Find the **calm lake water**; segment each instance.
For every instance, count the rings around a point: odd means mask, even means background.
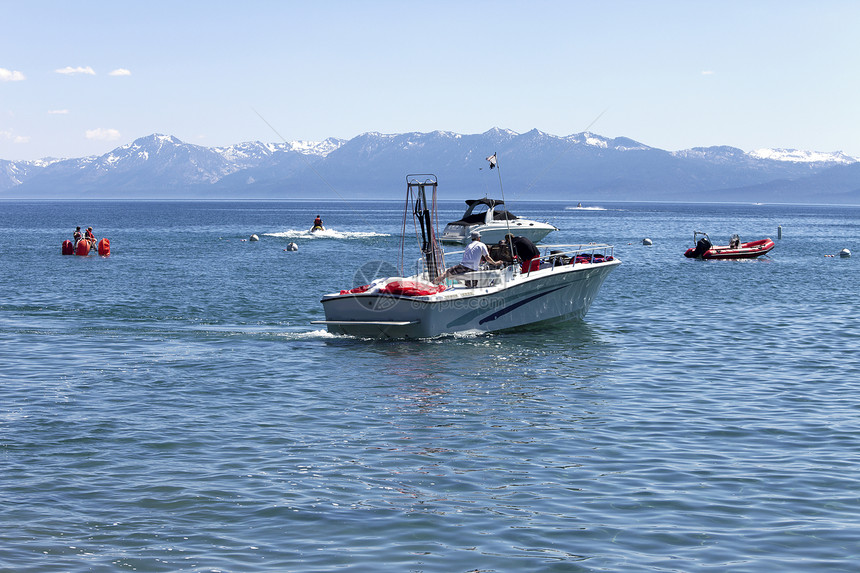
[[[0,571],[76,571],[515,572],[526,571],[857,571],[860,550],[860,326],[857,301],[860,207],[622,203],[568,203],[513,202],[512,211],[560,227],[545,242],[609,242],[624,263],[609,277],[585,319],[549,329],[404,342],[380,342],[330,336],[309,321],[323,318],[320,295],[361,284],[369,264],[398,263],[403,206],[398,202],[0,202],[0,232],[5,236],[0,291]],[[748,261],[685,260],[695,230],[707,231],[716,242],[772,237],[777,245],[768,258]],[[111,258],[61,256],[60,246],[78,224],[111,241]],[[464,203],[443,201],[442,222],[460,217]],[[332,232],[312,237],[305,233],[318,213]],[[846,247],[856,258],[828,257]]]

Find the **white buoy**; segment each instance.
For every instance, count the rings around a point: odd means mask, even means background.
[[[642,240],[642,244],[648,246],[652,245],[652,240],[649,238],[645,238]]]
[[[839,256],[843,258],[847,258],[851,256],[851,253],[849,249],[845,248],[843,248],[840,252]]]
[[[259,239],[258,235],[254,234],[252,234],[249,239],[251,241],[259,241]]]
[[[297,251],[298,249],[297,243],[291,242],[287,245],[287,251]]]

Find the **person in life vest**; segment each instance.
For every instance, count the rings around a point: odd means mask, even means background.
[[[82,236],[80,226],[77,226],[73,234],[73,245],[75,248],[80,240],[81,240]]]
[[[311,232],[313,232],[321,230],[325,230],[322,219],[321,219],[320,215],[317,215],[313,223],[313,225],[311,229]]]
[[[96,244],[96,240],[92,230],[92,227],[88,227],[84,234],[84,239],[88,242],[90,243],[90,248],[94,248]]]

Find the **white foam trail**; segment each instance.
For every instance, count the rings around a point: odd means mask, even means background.
[[[490,332],[474,329],[472,330],[458,331],[450,334],[455,338],[462,339],[467,339],[482,338],[494,335]]]
[[[329,332],[325,329],[299,332],[282,333],[278,335],[291,340],[318,340],[325,339],[348,340],[376,340],[376,339],[340,334],[334,334]],[[461,339],[484,339],[492,337],[494,333],[478,330],[468,330],[442,334],[438,336],[425,339],[414,340],[411,342],[422,342],[430,344],[434,343],[443,342],[452,338]],[[397,342],[402,340],[395,339],[380,341],[381,342]]]
[[[565,207],[565,210],[581,210],[602,211],[607,210],[606,208],[595,206],[581,207],[577,206],[575,207]]]
[[[308,230],[300,230],[293,229],[285,231],[268,233],[263,234],[267,236],[286,238],[326,239],[359,239],[375,237],[386,237],[391,235],[385,233],[354,231],[339,231],[332,229],[328,229],[312,233]]]
[[[295,340],[307,340],[318,339],[337,338],[338,335],[333,334],[324,329],[317,330],[289,333],[287,333],[283,336]]]

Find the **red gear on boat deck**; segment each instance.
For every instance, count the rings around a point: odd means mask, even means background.
[[[443,291],[446,287],[443,285],[432,285],[408,280],[406,281],[393,281],[380,290],[379,293],[389,294],[393,294],[409,296],[421,296],[435,294]]]

